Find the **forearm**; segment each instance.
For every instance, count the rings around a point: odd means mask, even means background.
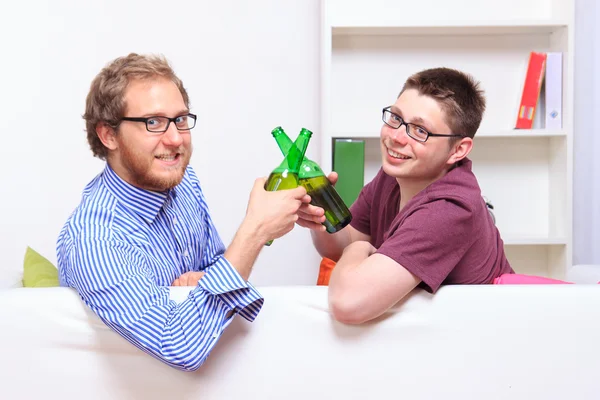
[[[329,287],[330,295],[335,296],[344,292],[355,292],[355,288],[353,283],[357,281],[356,277],[358,273],[357,269],[361,263],[367,259],[370,255],[374,253],[375,248],[367,242],[356,242],[355,244],[346,248],[337,262],[330,278]]]
[[[180,303],[171,300],[169,288],[156,286],[148,280],[138,276],[107,286],[96,289],[90,287],[87,282],[77,288],[84,301],[100,319],[132,344],[161,361],[179,370],[192,371],[198,369],[205,361],[230,321],[232,313],[237,311],[246,318],[254,318],[260,310],[263,300],[253,287],[246,287],[239,277],[237,282],[225,282],[225,277],[215,270],[206,274],[197,287]],[[224,282],[219,287],[218,282]]]
[[[345,228],[338,232],[333,234],[331,234],[325,231],[319,231],[311,230],[311,235],[313,243],[318,253],[323,257],[329,258],[334,261],[338,261],[342,255],[344,250],[352,241],[349,229]]]
[[[230,314],[237,313],[249,320],[253,320],[262,308],[263,299],[253,287],[242,279],[223,257],[219,257],[214,264],[205,269],[205,274],[183,302],[177,303],[170,298],[170,288],[158,285],[146,272],[151,269],[146,263],[146,255],[138,249],[116,241],[105,241],[87,237],[86,242],[77,245],[80,249],[74,249],[75,257],[64,257],[73,264],[64,267],[71,276],[69,281],[92,311],[108,325],[134,345],[169,365],[182,370],[195,370],[201,366],[231,319]]]
[[[142,318],[137,319],[124,315],[119,319],[105,316],[101,319],[109,326],[131,343],[163,362],[175,368],[186,371],[193,371],[199,368],[205,361],[226,326],[229,319],[226,315],[231,309],[217,297],[205,291],[195,290],[190,298],[179,304],[166,300],[158,304],[153,304],[147,309]]]
[[[401,265],[387,256],[376,253],[376,249],[369,243],[364,241],[357,241],[350,245],[344,252],[333,271],[329,284],[329,302],[332,313],[338,321],[350,324],[359,324],[378,317],[404,297],[419,284],[420,280]]]
[[[259,230],[255,225],[248,221],[244,220],[234,237],[230,245],[225,252],[224,256],[237,271],[244,280],[248,280],[253,266],[260,252],[264,246],[267,240],[264,239]]]
[[[343,323],[352,324],[359,324],[371,318],[369,310],[369,295],[363,286],[365,281],[364,276],[365,271],[363,265],[370,256],[376,250],[367,242],[358,241],[352,244],[346,249],[334,268],[329,282],[328,297],[330,309],[335,319]]]

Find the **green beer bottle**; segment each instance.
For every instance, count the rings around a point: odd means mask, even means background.
[[[295,188],[299,186],[299,170],[311,137],[313,132],[308,131],[301,132],[294,143],[290,145],[284,159],[279,166],[272,171],[265,184],[266,191],[275,191]],[[271,240],[265,244],[268,246],[272,245],[273,240]]]
[[[299,173],[299,184],[305,188],[311,197],[311,204],[320,207],[324,209],[326,219],[323,223],[328,233],[333,233],[337,232],[346,226],[351,222],[352,216],[348,208],[326,176],[318,164],[308,158],[304,157]],[[284,156],[288,153],[294,144],[281,127],[277,127],[271,132]],[[308,132],[313,133],[304,128],[300,132]]]

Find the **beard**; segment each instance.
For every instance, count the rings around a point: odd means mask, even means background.
[[[148,190],[162,192],[177,186],[182,180],[191,157],[192,149],[191,143],[188,147],[182,145],[175,151],[169,151],[169,153],[178,153],[179,163],[172,167],[162,167],[157,164],[157,160],[153,154],[146,154],[136,151],[133,146],[126,143],[121,142],[120,147],[121,164],[128,173],[130,182],[129,183],[137,187]]]

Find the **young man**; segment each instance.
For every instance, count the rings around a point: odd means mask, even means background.
[[[436,68],[419,72],[408,79],[395,103],[383,109],[381,136],[382,167],[375,178],[364,187],[351,209],[353,220],[350,225],[334,235],[327,234],[319,223],[324,219],[322,209],[306,205],[301,206],[299,225],[310,228],[315,247],[321,255],[337,261],[329,283],[329,300],[333,316],[341,322],[358,324],[378,317],[418,286],[434,294],[442,284],[477,284],[490,283],[501,274],[513,272],[504,253],[502,240],[483,199],[468,156],[473,146],[473,138],[480,124],[485,108],[483,92],[470,76],[452,69]],[[329,179],[334,183],[338,176],[333,172]]]
[[[111,62],[94,79],[87,97],[85,116],[88,141],[94,155],[107,161],[105,169],[86,186],[80,204],[69,218],[59,235],[57,247],[60,283],[76,289],[86,305],[108,325],[134,345],[174,367],[194,371],[205,361],[221,334],[237,313],[249,321],[254,320],[263,305],[263,298],[247,280],[258,254],[268,240],[281,237],[294,227],[300,205],[311,200],[303,188],[274,192],[264,191],[265,179],[257,179],[251,192],[246,215],[230,246],[226,250],[213,224],[198,178],[188,164],[192,153],[191,134],[197,117],[190,112],[188,95],[181,81],[163,58],[131,54]],[[179,303],[169,300],[170,285],[195,286],[185,301]]]

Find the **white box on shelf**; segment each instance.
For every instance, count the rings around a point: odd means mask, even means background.
[[[545,81],[545,110],[544,114],[545,120],[545,129],[552,130],[562,130],[562,124],[562,53],[558,52],[552,52],[547,54]]]

